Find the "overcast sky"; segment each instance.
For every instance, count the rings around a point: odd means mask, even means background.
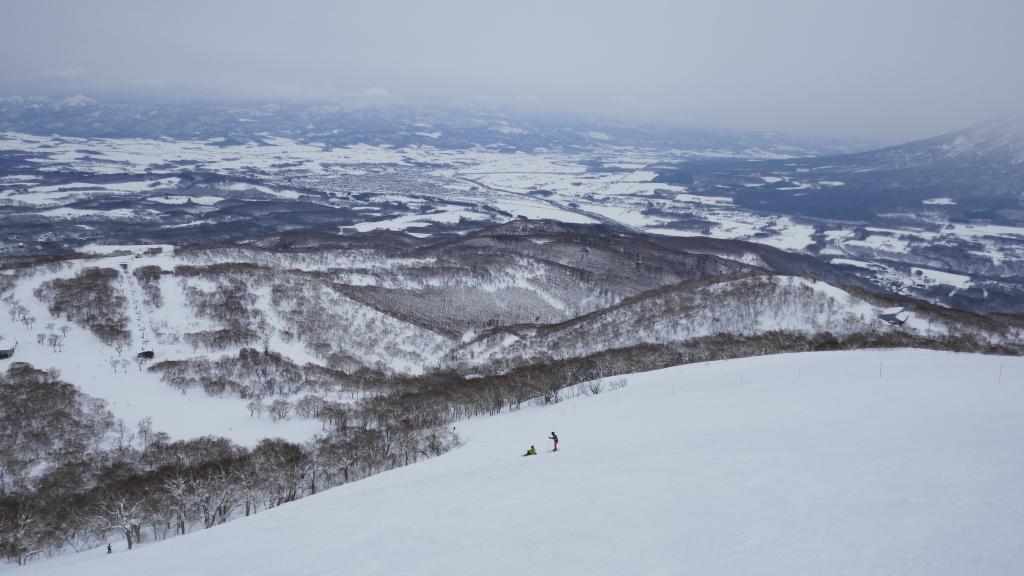
[[[889,142],[933,135],[1000,114],[1020,112],[1024,97],[1024,0],[919,0],[779,1],[533,0],[217,1],[1,0],[0,5],[0,92],[183,91],[195,95],[344,100],[355,99],[452,104],[512,105],[661,120],[684,124],[854,137]]]

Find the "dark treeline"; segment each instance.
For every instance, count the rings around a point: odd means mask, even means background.
[[[218,285],[215,290],[204,290],[191,286],[185,286],[184,291],[185,300],[196,315],[211,319],[223,327],[219,329],[184,334],[184,340],[193,346],[193,350],[198,350],[201,346],[209,351],[250,344],[258,340],[260,334],[264,334],[269,330],[263,313],[257,305],[257,296],[250,291],[246,282],[235,276],[226,274],[222,276],[211,276]],[[181,277],[185,277],[184,273],[179,270],[174,273]]]
[[[525,366],[501,365],[480,367],[478,374],[468,375],[452,370],[439,370],[413,376],[362,369],[349,373],[312,364],[300,366],[275,351],[244,348],[238,354],[214,360],[204,358],[158,362],[148,370],[160,373],[164,382],[182,391],[197,387],[214,396],[232,396],[250,400],[249,408],[254,417],[267,413],[275,420],[293,415],[323,420],[328,429],[338,414],[393,410],[421,426],[440,425],[478,415],[492,415],[504,410],[514,410],[533,400],[543,403],[558,402],[575,385],[592,380],[689,363],[790,352],[908,347],[980,353],[1023,354],[1024,350],[1015,345],[993,345],[985,339],[969,333],[941,338],[926,338],[895,330],[887,332],[863,332],[842,336],[825,333],[809,335],[777,330],[753,336],[718,334],[667,344],[647,344],[603,351],[585,357],[546,361]],[[330,396],[360,399],[345,403],[325,399]],[[292,403],[274,396],[300,397]]]
[[[133,274],[137,280],[145,296],[145,300],[146,304],[155,308],[160,308],[163,304],[160,282],[163,272],[159,266],[153,265],[146,265],[134,269]]]
[[[600,380],[615,376],[690,363],[793,352],[912,347],[928,349],[996,354],[1024,355],[1024,349],[1015,345],[995,345],[969,334],[941,339],[920,337],[896,331],[886,333],[866,332],[843,336],[822,333],[810,336],[792,332],[773,331],[753,336],[718,334],[670,344],[647,344],[604,351],[581,358],[566,359],[519,367],[487,376],[467,376],[454,372],[435,372],[422,375],[382,379],[384,396],[389,404],[428,413],[443,421],[453,421],[480,415],[491,415],[506,410],[516,410],[530,402],[553,403],[569,397],[602,390]]]
[[[282,355],[268,350],[242,349],[237,356],[226,356],[217,360],[199,359],[160,362],[151,367],[168,384],[182,390],[198,387],[213,396],[233,396],[250,400],[249,407],[253,417],[268,414],[274,421],[294,415],[322,420],[326,430],[336,425],[338,419],[378,413],[396,414],[420,428],[438,426],[477,415],[490,415],[506,410],[516,410],[532,400],[542,403],[558,402],[572,387],[583,382],[688,363],[790,352],[910,347],[967,352],[1018,354],[1024,352],[1019,346],[997,346],[970,334],[935,339],[919,337],[901,331],[857,333],[841,337],[826,333],[810,336],[791,332],[775,331],[753,336],[720,334],[669,344],[648,344],[604,351],[586,357],[557,360],[517,367],[487,367],[478,375],[467,375],[452,371],[435,371],[411,377],[362,369],[351,374],[311,364],[300,367]],[[325,398],[344,396],[360,399],[350,402],[336,402]],[[293,403],[274,396],[300,397]]]
[[[130,337],[130,333],[127,328],[128,319],[126,310],[127,300],[122,291],[117,285],[120,272],[111,268],[83,268],[76,276],[66,279],[59,278],[42,283],[35,291],[35,296],[47,305],[50,313],[55,317],[65,317],[69,320],[89,329],[105,343],[121,347],[126,344]]]
[[[446,452],[458,443],[457,436],[434,416],[379,398],[347,406],[302,406],[312,416],[318,417],[326,424],[324,433],[303,444],[268,438],[252,448],[241,447],[227,439],[208,437],[174,442],[144,421],[131,429],[114,419],[103,403],[78,392],[54,373],[37,370],[25,363],[15,363],[0,379],[0,435],[5,449],[0,467],[0,555],[19,564],[41,556],[94,547],[114,536],[125,540],[127,547],[217,525],[233,518],[258,512],[344,483]]]

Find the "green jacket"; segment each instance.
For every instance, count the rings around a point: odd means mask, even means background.
[[[533,455],[537,455],[537,451],[536,451],[535,447],[531,446],[531,448],[526,452],[525,456]]]

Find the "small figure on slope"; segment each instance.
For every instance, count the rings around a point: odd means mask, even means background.
[[[112,546],[109,542],[107,545],[107,554],[111,554],[112,552]]]
[[[553,440],[553,450],[551,451],[557,451],[558,449],[558,437],[554,431],[552,431],[550,436],[549,439]]]
[[[531,446],[527,452],[522,456],[528,456],[537,455],[537,453],[536,449],[532,444]]]

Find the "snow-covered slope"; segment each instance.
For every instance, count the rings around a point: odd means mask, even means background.
[[[167,330],[168,325],[181,329],[195,329],[207,321],[191,314],[179,290],[164,290],[164,308],[155,309],[143,304],[141,290],[130,290],[138,282],[130,273],[120,274],[116,285],[118,292],[125,294],[131,304],[138,303],[139,317],[131,313],[129,328],[132,332],[132,341],[122,349],[106,345],[87,329],[64,318],[53,316],[33,293],[44,282],[58,278],[69,278],[87,267],[118,269],[120,261],[130,262],[133,270],[137,262],[174,267],[175,261],[170,254],[162,254],[138,260],[123,256],[108,256],[91,260],[71,261],[53,270],[36,269],[34,273],[19,279],[14,290],[4,296],[11,299],[0,304],[3,315],[0,321],[1,348],[18,343],[14,357],[0,360],[0,371],[5,371],[14,363],[25,362],[44,370],[54,369],[85,393],[106,400],[111,411],[131,427],[144,418],[150,418],[156,429],[179,439],[210,435],[224,436],[245,445],[252,445],[267,437],[279,437],[304,442],[321,428],[313,421],[296,419],[277,422],[251,417],[243,399],[211,396],[196,390],[180,393],[162,382],[159,375],[145,370],[145,365],[136,363],[136,353],[145,348],[158,351],[158,357],[185,358],[203,355],[180,341],[173,342],[155,334],[156,329]],[[35,320],[31,325],[14,321],[7,311],[12,302],[24,307]],[[37,339],[37,333],[61,335],[60,325],[68,326],[57,349]],[[153,340],[146,347],[142,343],[143,333]],[[291,356],[303,360],[298,353],[290,350]]]
[[[757,275],[719,281],[700,281],[680,284],[645,293],[616,305],[563,323],[546,326],[518,326],[491,330],[456,350],[452,357],[469,365],[492,362],[496,359],[517,361],[582,357],[605,350],[653,343],[676,344],[714,335],[755,336],[777,331],[808,336],[827,334],[841,337],[859,333],[896,333],[879,317],[886,307],[864,295],[857,295],[826,283],[795,276]],[[941,339],[950,334],[969,333],[974,330],[926,312],[914,315],[897,333],[901,335]],[[1014,341],[1021,337],[1018,329],[1007,341]]]
[[[969,162],[999,163],[1011,167],[1024,163],[1024,115],[995,118],[958,131],[877,151],[862,153],[862,157],[870,157],[911,166],[936,164],[942,162],[948,163]]]
[[[723,574],[1012,574],[1024,572],[1023,490],[1024,478],[1024,359],[905,350],[784,355],[684,366],[629,377],[624,389],[458,425],[467,445],[445,456],[367,479],[216,528],[106,557],[100,550],[33,564],[18,573],[30,575],[248,574],[411,574],[426,575],[493,574]],[[545,438],[553,428],[563,439],[559,453],[548,453]],[[542,449],[538,457],[518,456],[532,443]]]

